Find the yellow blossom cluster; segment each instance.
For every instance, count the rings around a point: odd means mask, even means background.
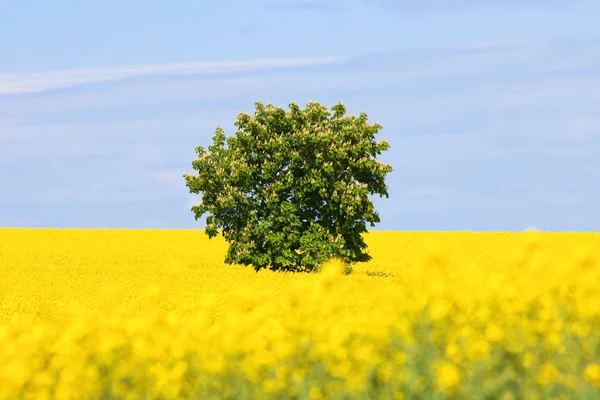
[[[222,264],[228,246],[221,237],[209,240],[201,230],[174,230],[0,229],[0,399],[411,399],[416,398],[505,399],[600,399],[600,233],[370,232],[364,236],[373,260],[356,266],[352,274],[345,276],[343,263],[332,259],[319,274],[278,273]]]

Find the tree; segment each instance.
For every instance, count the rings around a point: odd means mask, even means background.
[[[226,138],[222,128],[218,126],[207,152],[201,145],[196,148],[197,158],[191,163],[198,175],[184,174],[190,193],[202,193],[202,202],[190,208],[197,220],[207,212],[205,232],[211,239],[217,235],[219,227],[230,246],[224,263],[250,265],[257,271],[263,268],[288,271],[316,271],[330,257],[340,258],[350,267],[353,263],[369,261],[372,257],[362,251],[367,247],[360,233],[367,232],[366,223],[374,224],[380,222],[380,218],[368,196],[375,194],[389,198],[384,176],[392,170],[391,166],[382,163],[374,157],[391,147],[386,141],[375,141],[374,137],[382,127],[377,124],[367,124],[367,114],[361,113],[359,117],[345,115],[346,109],[340,102],[329,110],[318,103],[309,102],[304,111],[293,101],[288,110],[256,102],[254,116],[243,113],[238,115],[235,125],[238,129],[234,137]]]

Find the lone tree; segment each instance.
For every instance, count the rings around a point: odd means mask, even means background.
[[[226,138],[222,128],[217,128],[207,153],[202,146],[195,148],[198,158],[191,163],[198,175],[184,174],[190,193],[202,193],[202,202],[190,208],[197,220],[207,212],[205,233],[211,238],[217,236],[219,227],[230,246],[224,263],[252,265],[256,271],[265,268],[287,271],[317,271],[329,257],[338,257],[348,265],[370,260],[371,256],[362,251],[367,247],[360,233],[367,232],[366,221],[373,225],[381,221],[368,195],[389,196],[384,178],[393,169],[374,158],[391,147],[386,141],[375,141],[374,136],[382,127],[377,124],[367,124],[367,114],[361,113],[359,117],[345,115],[346,109],[340,102],[329,110],[318,103],[309,102],[304,111],[294,102],[289,105],[289,111],[257,102],[254,116],[243,113],[238,115],[235,125],[238,129],[234,137]]]

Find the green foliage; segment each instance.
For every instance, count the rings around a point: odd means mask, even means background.
[[[202,193],[202,202],[191,208],[196,220],[208,212],[205,231],[210,238],[217,236],[219,227],[230,246],[225,261],[229,264],[252,265],[257,271],[263,268],[288,271],[316,271],[329,257],[337,257],[349,264],[368,261],[371,257],[363,251],[366,247],[361,234],[367,231],[366,222],[372,226],[381,220],[368,196],[375,194],[389,198],[384,178],[392,167],[376,160],[376,156],[390,148],[386,141],[375,141],[374,137],[382,127],[377,124],[367,124],[367,114],[361,113],[359,117],[345,115],[346,109],[340,102],[329,110],[318,103],[309,102],[304,111],[295,103],[290,104],[288,110],[257,102],[254,116],[243,113],[238,115],[235,125],[238,129],[234,137],[226,138],[223,128],[217,127],[208,153],[202,146],[195,148],[198,158],[191,163],[198,175],[184,174],[190,193]]]

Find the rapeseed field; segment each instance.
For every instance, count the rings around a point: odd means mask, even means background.
[[[0,229],[0,399],[489,399],[600,399],[600,233],[571,233],[371,232],[364,236],[373,260],[356,266],[352,275],[343,275],[341,263],[332,260],[320,274],[286,274],[222,264],[228,246],[221,237],[209,241],[203,231],[32,229]]]

